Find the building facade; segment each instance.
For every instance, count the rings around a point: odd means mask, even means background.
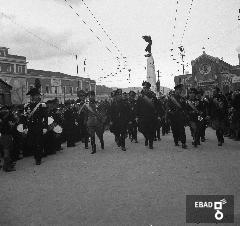
[[[12,104],[23,104],[28,102],[29,98],[26,94],[34,85],[36,79],[39,79],[41,84],[41,92],[43,97],[43,101],[46,101],[50,99],[57,98],[61,104],[66,100],[71,99],[77,99],[77,91],[82,89],[83,90],[88,91],[92,90],[96,91],[96,82],[89,78],[85,78],[76,76],[72,76],[64,73],[47,71],[41,70],[27,69],[27,64],[26,57],[23,56],[11,55],[8,52],[8,48],[4,47],[0,47],[0,79],[1,79],[12,87],[11,94],[11,100]]]
[[[2,80],[0,78],[0,105],[10,105],[12,104],[11,97],[11,91],[12,87]]]
[[[224,94],[235,89],[240,88],[240,76],[238,66],[233,66],[229,64],[221,59],[208,55],[207,55],[204,50],[203,54],[191,62],[192,68],[192,74],[187,74],[183,75],[175,76],[174,80],[176,85],[179,84],[183,84],[186,92],[190,87],[194,87],[201,88],[205,91],[206,94],[212,94],[213,87],[218,86]]]

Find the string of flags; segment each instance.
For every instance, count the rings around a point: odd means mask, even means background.
[[[87,22],[81,19],[80,16],[75,10],[72,6],[68,1],[69,0],[64,0],[69,7],[74,11],[75,15],[77,15],[79,18],[86,26],[89,30],[89,31],[93,33],[93,36],[94,34],[100,43],[101,41],[101,43],[107,51],[108,52],[109,52],[118,63],[119,66],[121,63],[119,59],[120,58],[115,56],[110,48],[104,44],[103,43],[101,38],[95,34],[94,30],[87,24]],[[122,72],[119,70],[118,68],[119,72]]]
[[[193,2],[195,0],[191,0],[191,3],[188,11],[188,15],[184,28],[184,30],[182,34],[180,45],[182,45],[183,40],[185,35],[186,29],[187,31],[187,26],[190,19],[191,13]]]
[[[112,44],[116,49],[117,51],[122,57],[123,59],[123,55],[120,50],[112,39],[108,33],[103,27],[99,20],[98,18],[97,20],[97,18],[89,7],[84,0],[82,0],[82,1],[84,5],[92,16],[98,25],[107,37]]]

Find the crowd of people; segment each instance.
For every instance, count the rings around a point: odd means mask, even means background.
[[[0,113],[0,151],[3,162],[0,167],[7,172],[16,171],[15,167],[16,161],[26,156],[34,156],[36,165],[40,165],[44,156],[55,154],[62,149],[62,145],[65,141],[68,147],[74,147],[77,142],[82,142],[85,149],[91,148],[91,154],[95,154],[97,150],[96,141],[96,134],[100,142],[101,149],[104,149],[104,132],[107,130],[114,134],[116,144],[119,148],[119,150],[126,151],[125,141],[127,137],[133,142],[138,143],[138,132],[142,133],[145,139],[145,145],[150,149],[154,149],[154,142],[160,141],[162,136],[172,132],[174,144],[178,147],[181,141],[181,148],[187,149],[185,127],[189,126],[191,131],[192,141],[192,145],[196,147],[206,140],[205,135],[205,130],[209,126],[216,130],[216,134],[218,146],[222,146],[224,142],[224,135],[236,140],[240,140],[240,94],[239,90],[229,94],[223,95],[218,87],[214,88],[212,97],[205,96],[203,90],[194,88],[189,89],[187,96],[183,95],[184,88],[181,84],[174,87],[174,91],[171,91],[167,96],[161,95],[157,97],[155,93],[151,90],[151,84],[147,82],[143,82],[143,89],[139,94],[132,91],[128,93],[123,93],[121,89],[113,91],[110,98],[104,101],[96,101],[95,91],[86,92],[82,91],[78,92],[78,101],[66,101],[65,104],[59,104],[57,99],[50,100],[45,103],[42,102],[41,95],[38,88],[33,88],[26,94],[30,96],[30,103],[23,106],[1,106]]]

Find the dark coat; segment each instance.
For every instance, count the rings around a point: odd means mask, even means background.
[[[123,100],[118,100],[120,101],[114,101],[111,106],[110,109],[110,120],[112,123],[112,125],[110,127],[110,131],[113,133],[119,132],[120,133],[126,132],[129,121],[130,113],[130,107],[128,102]]]

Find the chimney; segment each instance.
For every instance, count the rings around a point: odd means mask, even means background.
[[[238,64],[240,67],[240,53],[238,53],[239,64]]]

